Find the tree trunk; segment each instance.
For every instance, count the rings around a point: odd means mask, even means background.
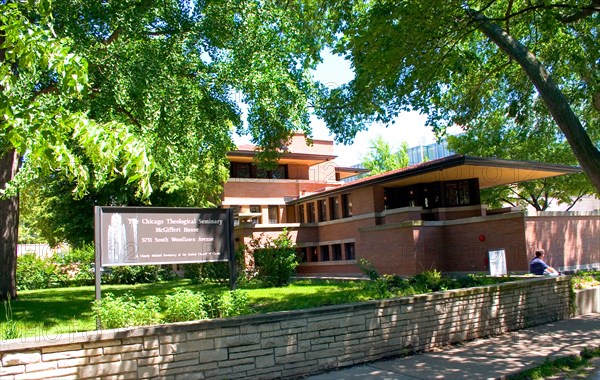
[[[7,199],[0,199],[0,296],[0,300],[16,299],[17,295],[16,282],[17,248],[18,237],[19,203],[18,195]],[[16,175],[19,165],[19,155],[14,149],[10,149],[7,153],[0,157],[0,188],[4,188],[9,181]]]
[[[518,62],[534,85],[548,108],[550,113],[567,140],[582,168],[600,194],[600,150],[594,145],[579,119],[572,110],[568,101],[539,60],[523,45],[506,32],[499,26],[492,22],[481,13],[474,11],[469,11],[470,16],[478,29],[511,58]]]

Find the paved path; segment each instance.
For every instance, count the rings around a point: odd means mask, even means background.
[[[545,358],[578,354],[583,348],[600,346],[600,314],[589,314],[574,318],[550,323],[518,331],[487,339],[480,339],[434,352],[400,358],[383,360],[308,377],[311,380],[345,380],[368,379],[391,380],[440,379],[498,379],[542,364]],[[588,379],[600,380],[600,368]]]

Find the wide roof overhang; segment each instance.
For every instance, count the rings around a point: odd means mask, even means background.
[[[289,164],[306,165],[310,166],[334,160],[338,156],[332,155],[311,154],[301,153],[282,152],[277,162],[284,165]],[[256,162],[257,151],[236,150],[228,153],[227,156],[231,162]]]
[[[348,183],[335,189],[300,198],[302,200],[321,197],[325,193],[330,194],[349,191],[356,188],[371,186],[394,187],[402,187],[422,183],[428,183],[442,181],[452,181],[479,178],[479,188],[485,188],[516,183],[581,172],[582,168],[578,167],[527,161],[517,161],[459,155],[455,155],[383,173]]]

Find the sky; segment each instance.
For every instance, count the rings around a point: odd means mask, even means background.
[[[435,137],[431,129],[425,126],[427,115],[422,115],[417,112],[404,112],[398,116],[395,123],[387,128],[382,124],[372,124],[368,129],[357,134],[352,145],[335,144],[333,154],[339,156],[334,160],[338,166],[350,166],[360,163],[369,150],[370,141],[380,135],[388,142],[393,150],[398,149],[404,141],[411,147],[435,142]],[[319,65],[313,74],[317,80],[332,88],[351,81],[354,75],[349,62],[340,57],[327,52],[322,53],[323,63]],[[313,115],[311,119],[311,125],[313,132],[313,139],[334,139],[323,121]],[[235,135],[234,139],[237,145],[249,142],[249,138]]]

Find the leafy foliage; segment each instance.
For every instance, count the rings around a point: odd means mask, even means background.
[[[393,124],[395,117],[404,110],[417,110],[428,115],[428,124],[440,133],[453,124],[469,129],[489,122],[519,132],[546,134],[567,142],[596,188],[600,192],[600,152],[597,145],[600,140],[600,81],[597,76],[597,53],[600,49],[597,8],[577,1],[557,2],[533,2],[522,0],[478,1],[381,1],[367,2],[345,2],[336,17],[338,38],[335,51],[350,60],[355,73],[353,81],[336,88],[323,88],[324,100],[317,109],[339,141],[350,142],[358,131],[366,129],[371,122]]]
[[[204,307],[206,303],[205,294],[194,292],[188,289],[179,289],[174,294],[166,296],[164,302],[165,306],[164,315],[165,320],[169,322],[176,322],[205,319],[209,316]]]
[[[400,148],[394,152],[388,142],[384,140],[382,136],[377,136],[377,138],[371,140],[368,154],[363,157],[362,162],[363,167],[370,170],[370,175],[374,175],[408,166],[409,160],[407,151],[408,147],[407,143],[403,142]]]
[[[92,285],[94,281],[94,248],[91,244],[80,248],[73,249],[64,253],[58,253],[48,257],[41,257],[31,253],[18,256],[17,275],[17,283],[19,290],[28,290],[72,286]],[[106,268],[102,275],[102,284],[125,284],[152,283],[171,279],[173,274],[170,266],[119,266]]]
[[[280,235],[275,238],[261,236],[253,239],[250,243],[248,248],[251,255],[253,256],[255,268],[257,272],[256,277],[258,280],[262,281],[265,286],[272,287],[284,286],[289,283],[290,278],[295,272],[295,268],[299,265],[295,247],[288,231],[284,230]]]
[[[1,341],[19,338],[23,336],[23,325],[21,321],[13,319],[13,315],[10,300],[5,300],[7,301],[3,301],[4,305],[5,312],[5,316],[6,320],[0,323],[0,339]]]
[[[365,290],[371,294],[373,298],[377,299],[418,294],[462,288],[490,285],[516,280],[512,276],[492,277],[480,274],[471,274],[458,278],[443,276],[442,273],[435,269],[422,272],[406,278],[404,278],[396,274],[386,274],[380,275],[368,260],[361,258],[359,261],[359,267],[370,279],[365,285]]]
[[[160,319],[159,313],[160,309],[159,301],[157,297],[151,296],[147,297],[143,300],[136,299],[133,295],[129,294],[119,297],[115,297],[112,293],[108,293],[100,300],[94,301],[93,306],[93,310],[95,314],[100,320],[101,328],[108,329],[148,325],[159,323]]]
[[[448,136],[448,144],[450,149],[461,154],[526,161],[548,162],[569,165],[576,165],[577,161],[563,137],[556,133],[549,120],[532,120],[532,124],[522,125],[515,123],[505,114],[500,109],[497,113],[480,120],[475,120],[463,134],[456,136]],[[515,207],[525,207],[530,206],[539,211],[544,211],[550,206],[552,201],[564,206],[567,210],[575,204],[582,196],[594,193],[593,186],[587,177],[583,174],[579,174],[519,183],[515,185],[495,187],[490,189],[483,189],[481,195],[482,202],[493,207],[500,207],[507,203]]]
[[[152,265],[133,265],[131,266],[116,266],[112,267],[103,274],[103,282],[110,284],[126,284],[149,283],[153,283],[161,281],[163,271],[160,266]]]
[[[247,295],[242,291],[228,291],[211,293],[195,292],[189,289],[177,289],[173,294],[165,296],[162,300],[156,296],[149,296],[142,300],[137,299],[129,293],[116,298],[112,293],[107,293],[102,300],[93,302],[93,310],[95,314],[101,321],[102,328],[116,328],[147,325],[161,323],[171,323],[233,316],[246,314],[250,312]]]
[[[19,290],[26,290],[47,288],[51,287],[55,278],[55,274],[56,266],[51,260],[42,258],[33,253],[28,253],[20,256],[19,255],[17,269],[17,286]]]

